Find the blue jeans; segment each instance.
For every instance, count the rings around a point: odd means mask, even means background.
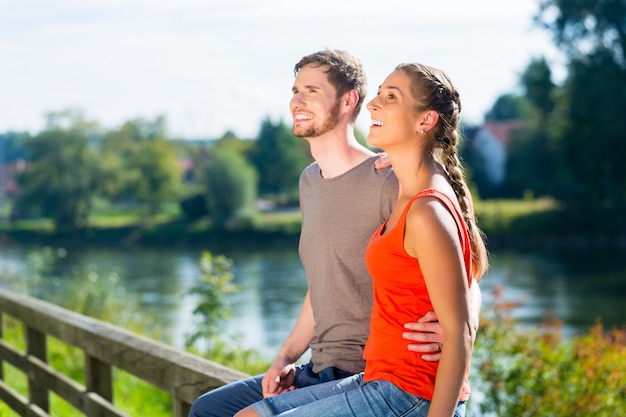
[[[190,409],[189,417],[231,417],[240,410],[254,403],[263,399],[262,386],[263,374],[253,377],[225,385],[202,395],[195,400]],[[300,365],[296,368],[294,384],[297,388],[301,388],[330,381],[334,381],[340,379],[354,375],[353,374],[334,367],[329,367],[317,373],[312,371],[313,364],[310,362],[306,364]]]
[[[349,378],[339,381],[325,383],[294,391],[268,398],[253,404],[253,408],[261,417],[278,415],[283,416],[301,417],[322,416],[351,416],[358,417],[367,416],[376,417],[381,416],[426,417],[430,406],[431,402],[402,390],[390,382],[381,380],[364,383],[362,373]],[[465,402],[459,402],[454,417],[465,417]]]

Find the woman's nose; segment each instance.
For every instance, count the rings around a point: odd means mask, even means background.
[[[376,103],[377,97],[375,97],[367,103],[366,108],[370,111],[372,111],[378,108],[378,107]]]

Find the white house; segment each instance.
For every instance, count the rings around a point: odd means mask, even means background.
[[[477,131],[474,136],[474,144],[475,148],[481,155],[485,164],[485,170],[492,184],[501,186],[505,178],[505,168],[507,152],[507,147],[509,143],[512,132],[520,126],[520,120],[508,120],[506,121],[486,121]]]

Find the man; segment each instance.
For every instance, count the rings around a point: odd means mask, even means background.
[[[391,168],[376,168],[377,155],[357,141],[354,135],[354,125],[366,95],[366,79],[360,62],[345,51],[325,50],[303,57],[295,66],[296,77],[290,107],[293,119],[293,134],[308,140],[315,162],[303,171],[299,183],[302,220],[299,252],[306,273],[308,288],[299,317],[291,332],[282,345],[275,360],[266,374],[230,384],[200,396],[191,407],[190,417],[231,416],[241,409],[263,398],[306,386],[346,377],[364,370],[363,350],[368,334],[372,302],[372,283],[364,262],[365,249],[372,233],[390,215],[398,195],[398,184]],[[432,311],[415,323],[407,324],[406,339],[417,343],[407,343],[408,349],[423,353],[424,360],[438,360],[444,335]],[[295,363],[310,347],[311,362],[296,367]],[[480,291],[475,289],[473,296],[474,308],[480,306]],[[476,309],[475,319],[477,328],[478,314]]]

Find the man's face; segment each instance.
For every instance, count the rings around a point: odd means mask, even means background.
[[[320,136],[334,129],[339,121],[339,100],[336,96],[336,90],[329,82],[325,71],[329,67],[325,65],[318,67],[309,64],[303,67],[297,74],[292,90],[293,95],[289,105],[293,120],[293,134],[298,137],[309,138]]]

